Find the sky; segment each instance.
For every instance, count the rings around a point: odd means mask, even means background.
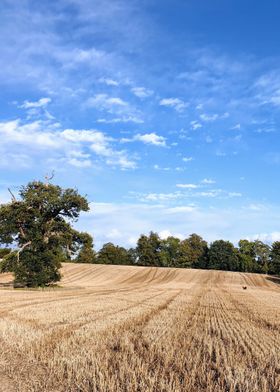
[[[32,180],[44,180],[45,175],[55,172],[53,183],[66,187],[74,187],[90,201],[91,210],[83,215],[75,227],[93,234],[96,248],[109,241],[128,247],[134,246],[140,234],[155,230],[164,238],[171,234],[183,239],[195,231],[209,241],[222,238],[237,243],[240,238],[257,239],[268,241],[280,240],[279,170],[280,166],[280,48],[279,1],[238,0],[44,0],[2,0],[0,10],[0,203],[9,201],[8,186],[17,192],[20,186]]]

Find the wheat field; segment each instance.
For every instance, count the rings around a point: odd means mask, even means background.
[[[66,264],[63,268],[63,277],[61,288],[42,290],[13,290],[9,285],[12,277],[8,274],[0,274],[0,381],[0,391],[11,392],[17,391],[24,392],[42,391],[69,392],[107,391],[117,392],[200,391],[257,392],[280,391],[280,284],[261,275],[216,271],[186,270],[140,267]]]

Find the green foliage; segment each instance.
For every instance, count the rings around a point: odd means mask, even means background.
[[[239,271],[239,261],[238,252],[231,242],[222,240],[218,240],[213,242],[210,246],[209,251],[209,269],[225,270],[232,271]]]
[[[0,259],[2,259],[11,253],[11,249],[9,248],[0,248]]]
[[[164,261],[161,256],[161,241],[157,233],[150,232],[149,236],[141,235],[138,240],[136,249],[137,255],[137,264],[145,266],[162,266]]]
[[[80,233],[79,237],[81,242],[81,247],[75,260],[75,262],[80,263],[94,263],[96,255],[93,249],[93,240],[91,236],[87,233]]]
[[[255,240],[257,241],[254,241],[255,261],[255,272],[268,273],[269,269],[270,255],[270,247],[259,240]]]
[[[280,241],[273,242],[270,254],[270,262],[271,260],[270,270],[269,272],[273,274],[280,275]]]
[[[238,244],[239,246],[239,256],[240,270],[246,272],[254,272],[256,268],[256,260],[255,247],[254,242],[253,242],[246,240],[240,240]]]
[[[172,236],[169,236],[168,238],[161,241],[160,248],[160,265],[167,267],[174,267],[177,265],[177,261],[179,253],[179,249],[180,241],[179,239]]]
[[[60,277],[59,270],[62,261],[66,261],[77,248],[83,241],[78,232],[71,227],[71,222],[76,221],[81,211],[87,211],[89,208],[87,200],[74,189],[63,189],[58,186],[34,181],[20,188],[18,201],[14,196],[10,203],[0,205],[0,242],[4,244],[13,244],[17,246],[17,250],[12,252],[2,263],[1,269],[13,271],[15,275],[15,283],[31,287],[47,285],[59,281]]]
[[[208,249],[207,242],[202,239],[203,238],[196,234],[191,234],[188,239],[181,241],[179,247],[179,252],[177,260],[177,266],[189,268],[206,268],[207,266],[208,258],[207,260],[208,254]]]
[[[132,259],[130,254],[125,248],[118,246],[116,246],[110,242],[103,245],[103,246],[98,253],[96,262],[100,264],[110,264],[127,265],[132,264]]]

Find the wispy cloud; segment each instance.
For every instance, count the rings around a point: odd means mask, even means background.
[[[122,99],[118,97],[111,97],[106,94],[96,94],[95,96],[88,99],[87,102],[87,106],[96,108],[100,110],[105,110],[110,112],[114,112],[116,107],[117,108],[122,107],[127,107],[128,105],[129,104]]]
[[[103,77],[97,80],[101,83],[107,84],[105,85],[109,86],[119,86],[120,83],[117,81],[109,78],[105,78]]]
[[[194,160],[193,157],[183,157],[182,160],[184,162],[190,162]]]
[[[195,130],[201,128],[202,128],[202,124],[195,120],[192,120],[190,124],[192,129]]]
[[[51,98],[40,98],[38,101],[32,102],[25,100],[23,104],[18,107],[20,108],[28,109],[33,108],[39,108],[47,106],[51,101]]]
[[[152,94],[153,96],[153,91],[144,87],[133,87],[131,90],[134,95],[140,98],[146,98],[151,96]]]
[[[186,184],[176,184],[177,189],[178,188],[189,189],[195,189],[199,187],[199,186],[195,184],[188,183]]]
[[[144,123],[144,120],[141,118],[134,116],[130,116],[126,117],[122,117],[109,119],[103,119],[105,118],[99,119],[96,121],[99,123],[111,124],[124,123],[133,123],[140,124]]]
[[[138,141],[142,142],[146,144],[149,144],[157,146],[164,147],[166,146],[166,138],[155,133],[149,133],[145,134],[136,134],[134,137],[130,138],[123,138],[122,137],[121,142],[126,143],[131,142]]]
[[[216,182],[216,181],[210,178],[206,178],[202,180],[201,183],[203,184],[212,185],[210,184],[215,184]]]
[[[90,166],[89,154],[84,154],[82,149],[84,148],[92,154],[103,159],[107,165],[118,166],[124,169],[132,169],[136,167],[135,160],[131,159],[126,151],[122,150],[118,150],[113,147],[113,139],[102,132],[97,130],[92,130],[62,129],[56,123],[37,121],[27,123],[23,123],[19,120],[0,122],[0,133],[2,144],[2,150],[9,152],[13,151],[19,155],[28,148],[28,155],[32,161],[36,156],[40,156],[44,159],[49,159],[50,156],[62,158],[62,157],[69,158],[67,162],[75,166],[86,167]],[[77,150],[80,151],[74,157],[72,152]],[[44,155],[41,151],[45,151]]]
[[[159,103],[161,105],[159,106],[164,106],[173,108],[178,112],[183,112],[189,105],[189,103],[185,102],[182,100],[178,98],[163,98],[165,99],[161,99]]]
[[[206,122],[210,122],[215,121],[219,119],[224,119],[229,117],[229,113],[227,112],[224,113],[220,115],[215,113],[216,114],[210,114],[212,115],[206,114],[204,113],[200,115],[201,120],[205,121]]]

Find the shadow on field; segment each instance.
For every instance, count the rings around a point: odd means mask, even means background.
[[[9,281],[11,282],[0,283],[0,288],[11,287],[13,287],[13,281]]]
[[[272,276],[268,277],[265,278],[270,281],[279,285],[280,285],[280,277]]]

